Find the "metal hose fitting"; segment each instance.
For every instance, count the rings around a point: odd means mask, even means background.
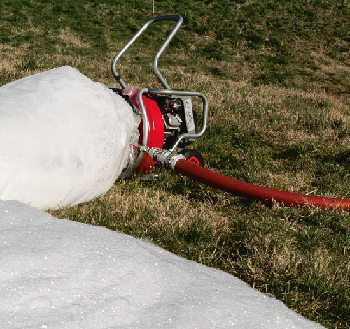
[[[185,156],[184,155],[169,151],[170,150],[165,150],[155,147],[139,146],[139,150],[144,153],[145,153],[158,163],[164,166],[165,168],[174,170],[176,164],[178,160],[182,159],[186,160]]]

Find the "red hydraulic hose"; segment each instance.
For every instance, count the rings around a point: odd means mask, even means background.
[[[350,200],[348,199],[323,197],[319,196],[310,196],[297,193],[281,191],[260,186],[244,182],[219,174],[213,172],[183,159],[179,159],[176,163],[174,168],[177,172],[207,185],[230,193],[235,195],[244,197],[246,198],[272,202],[273,200],[284,205],[291,206],[315,206],[330,209],[337,209],[350,211]]]

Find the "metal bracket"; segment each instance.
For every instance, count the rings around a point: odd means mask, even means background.
[[[185,91],[170,89],[160,89],[142,88],[137,95],[141,111],[142,118],[143,122],[143,136],[142,145],[147,146],[148,138],[148,133],[149,125],[145,107],[142,100],[142,94],[146,93],[151,94],[157,94],[169,96],[177,96],[198,97],[202,98],[203,106],[202,125],[199,131],[194,133],[186,133],[180,134],[175,142],[169,150],[173,151],[184,138],[197,138],[202,136],[205,131],[207,125],[208,113],[208,103],[205,95],[199,92],[189,91]],[[147,133],[145,134],[146,129]]]

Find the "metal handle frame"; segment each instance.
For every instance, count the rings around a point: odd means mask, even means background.
[[[177,22],[175,26],[171,31],[161,46],[156,53],[153,59],[153,68],[154,72],[158,79],[165,89],[170,89],[170,87],[166,81],[161,74],[158,68],[158,60],[161,55],[181,25],[183,21],[182,15],[167,15],[165,16],[158,16],[151,19],[142,26],[142,27],[128,42],[115,56],[112,61],[111,66],[112,73],[115,78],[119,83],[124,90],[127,86],[125,82],[124,82],[116,70],[116,63],[125,52],[135,41],[150,25],[156,22],[163,21],[172,20]]]

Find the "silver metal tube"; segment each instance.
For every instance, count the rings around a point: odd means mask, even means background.
[[[123,89],[127,86],[120,76],[116,70],[116,63],[125,52],[135,41],[149,26],[155,22],[162,21],[170,20],[177,21],[177,23],[156,53],[153,60],[153,69],[157,77],[164,87],[164,88],[168,89],[170,88],[166,81],[163,77],[158,69],[157,64],[159,58],[162,53],[169,43],[172,38],[175,34],[179,28],[183,21],[182,15],[167,15],[165,16],[158,16],[151,19],[142,26],[141,28],[127,43],[115,56],[112,61],[111,66],[112,73],[115,78],[119,83]]]
[[[142,96],[144,93],[148,93],[148,89],[147,88],[143,88],[138,92],[137,97],[139,103],[139,107],[141,112],[142,122],[143,135],[141,143],[141,146],[147,146],[148,142],[149,128],[150,127],[147,114],[146,109],[143,103]],[[143,157],[144,154],[141,150],[134,162],[132,171],[136,169],[140,163]]]
[[[167,19],[177,20],[177,23],[159,49],[156,53],[153,60],[153,69],[158,79],[161,83],[166,89],[170,89],[170,87],[166,81],[161,74],[157,66],[158,60],[160,56],[178,30],[181,25],[183,21],[183,20],[182,16],[178,15],[174,15],[170,16],[161,16],[157,18],[161,18],[162,21],[162,17],[168,17]]]
[[[148,140],[149,131],[150,127],[147,114],[146,109],[143,103],[142,96],[144,93],[148,93],[149,91],[149,89],[147,88],[143,88],[138,92],[137,97],[139,104],[140,107],[143,124],[143,137],[141,146],[142,145],[147,146]]]
[[[199,92],[189,91],[185,91],[170,89],[148,89],[148,93],[160,94],[170,96],[176,95],[179,96],[200,97],[202,99],[203,105],[203,112],[202,125],[200,129],[197,133],[184,133],[178,136],[178,138],[170,150],[170,151],[174,151],[175,149],[181,141],[182,139],[187,138],[197,138],[202,136],[206,129],[207,124],[208,112],[208,103],[206,98],[205,95]]]

